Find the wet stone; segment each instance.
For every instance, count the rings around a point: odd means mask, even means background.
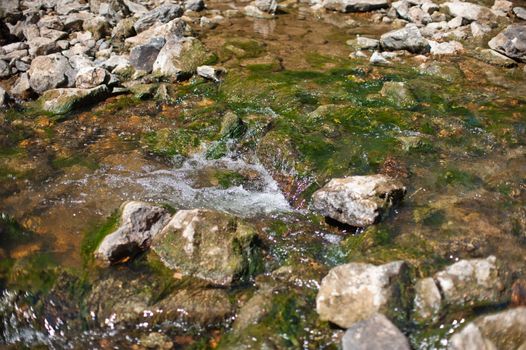
[[[414,309],[417,319],[421,321],[437,321],[441,309],[441,305],[442,297],[438,288],[435,282],[432,278],[428,277],[417,281],[415,285],[415,292]]]
[[[379,221],[383,215],[389,211],[389,209],[400,202],[404,196],[406,191],[405,187],[398,181],[387,176],[378,174],[379,175],[359,176],[333,179],[323,187],[313,194],[311,205],[312,209],[325,216],[342,223],[357,227],[363,227],[371,225]]]
[[[65,88],[53,89],[45,91],[39,99],[38,101],[41,108],[44,111],[55,114],[65,114],[77,108],[90,105],[102,101],[109,95],[109,91],[106,85],[101,85],[91,89]]]

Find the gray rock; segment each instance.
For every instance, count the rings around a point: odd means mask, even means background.
[[[484,304],[496,304],[502,301],[505,284],[504,277],[498,267],[496,259],[493,255],[485,259],[481,259],[461,260],[441,271],[436,274],[434,278],[443,295],[444,302],[450,305],[458,305],[462,306]]]
[[[117,68],[120,67],[127,67],[131,66],[128,57],[121,55],[113,55],[108,59],[102,62],[101,62],[100,66],[110,71],[112,71]]]
[[[357,36],[355,40],[351,40],[347,43],[352,47],[357,50],[374,50],[378,48],[379,44],[379,40],[361,36]]]
[[[153,72],[159,75],[176,79],[180,79],[195,73],[198,67],[206,63],[210,56],[209,55],[204,46],[198,39],[191,37],[185,37],[187,38],[176,39],[172,39],[168,41],[159,54],[153,66]]]
[[[383,55],[383,54],[377,51],[374,51],[370,58],[369,62],[372,64],[377,65],[388,65],[392,63],[386,59]]]
[[[415,286],[414,313],[415,311],[417,321],[429,322],[429,321],[433,322],[437,320],[441,309],[442,297],[438,288],[433,278],[429,277],[418,280]]]
[[[254,0],[254,5],[261,11],[272,14],[276,12],[278,5],[277,1],[275,0]]]
[[[435,41],[429,41],[430,47],[430,53],[435,56],[458,55],[464,51],[463,45],[459,42],[455,41],[443,42],[439,43]]]
[[[201,66],[197,67],[197,74],[202,77],[208,79],[218,82],[224,72],[224,69],[220,68],[216,68],[211,66],[203,65],[205,66]]]
[[[517,67],[517,62],[512,59],[497,52],[491,49],[481,49],[476,51],[475,57],[476,57],[482,61],[496,66],[500,66],[508,68]]]
[[[142,32],[149,28],[153,25],[157,23],[166,23],[176,18],[181,16],[183,14],[183,10],[181,6],[174,4],[166,4],[156,8],[141,16],[134,24],[134,28],[137,33]]]
[[[409,11],[410,5],[408,1],[406,0],[400,0],[402,1],[397,1],[392,3],[391,6],[395,9],[398,16],[399,17],[406,20],[410,20],[409,15]]]
[[[129,37],[136,35],[136,32],[134,28],[135,19],[130,17],[131,18],[126,18],[121,20],[117,24],[112,30],[111,36],[116,39],[123,40]]]
[[[462,17],[460,16],[456,16],[458,17],[455,17],[448,22],[448,27],[451,29],[455,29],[467,24],[468,24],[466,20]]]
[[[415,53],[423,53],[428,52],[430,48],[428,42],[421,34],[418,28],[415,24],[409,24],[404,28],[396,30],[383,34],[380,38],[380,44],[383,49],[392,51],[401,50],[406,50]]]
[[[522,20],[526,20],[526,8],[522,7],[514,7],[513,9],[513,13],[514,13],[516,17]]]
[[[105,84],[109,82],[111,76],[109,72],[105,69],[101,67],[87,67],[79,70],[76,76],[75,83],[75,87],[83,89],[89,89]]]
[[[329,321],[343,328],[348,328],[357,322],[367,319],[379,312],[394,318],[396,313],[400,314],[405,309],[407,301],[402,299],[403,292],[408,285],[409,278],[407,265],[402,260],[378,266],[361,263],[351,263],[334,267],[323,279],[316,298],[316,308],[321,320]]]
[[[133,1],[129,0],[123,0],[124,3],[131,13],[133,13],[135,17],[139,17],[148,12],[148,9],[143,5]]]
[[[57,45],[55,40],[44,37],[37,37],[27,41],[30,47],[30,51],[29,51],[32,56],[39,56],[46,55],[60,51],[60,49]]]
[[[419,7],[418,6],[414,6],[410,8],[408,12],[409,20],[414,23],[418,25],[425,25],[433,21],[430,15]]]
[[[491,315],[482,316],[467,325],[458,333],[453,335],[449,343],[448,349],[453,350],[483,350],[506,349],[526,349],[526,307],[520,307],[504,311]]]
[[[470,25],[471,32],[473,37],[476,38],[480,38],[484,36],[491,31],[491,27],[487,25],[478,23],[479,22],[472,22]]]
[[[9,17],[9,15],[15,15],[19,13],[20,13],[20,0],[4,0],[0,1],[0,16],[3,17]]]
[[[526,24],[512,24],[505,29],[492,39],[489,41],[488,46],[492,49],[501,53],[511,58],[522,62],[526,62]]]
[[[496,22],[496,16],[489,8],[469,2],[457,1],[453,1],[451,2],[447,2],[441,5],[444,10],[448,13],[454,17],[461,17],[469,21],[490,22]]]
[[[87,55],[81,54],[79,55],[74,55],[68,58],[70,64],[74,70],[78,72],[78,71],[95,66],[95,64]]]
[[[17,71],[22,72],[27,72],[30,68],[30,64],[27,63],[21,60],[16,60],[15,63],[15,67]]]
[[[187,10],[189,10],[197,12],[204,10],[205,6],[205,4],[203,0],[188,0],[184,1],[184,8]]]
[[[0,107],[4,107],[6,103],[7,98],[7,94],[5,90],[0,86]]]
[[[132,47],[134,46],[147,44],[151,39],[159,37],[166,38],[178,38],[182,37],[188,30],[187,23],[180,18],[177,18],[165,24],[153,26],[135,36],[125,39],[126,45]]]
[[[70,112],[76,108],[90,105],[99,102],[107,97],[109,94],[108,86],[102,85],[92,89],[63,88],[47,90],[42,95],[39,100],[40,107],[43,111],[55,114],[64,114]]]
[[[430,1],[424,1],[426,2],[422,3],[421,7],[423,11],[431,15],[436,12],[439,11],[440,7],[436,4]]]
[[[38,56],[31,62],[31,66],[28,73],[30,78],[29,80],[31,88],[38,93],[42,93],[47,90],[61,87],[72,86],[74,81],[74,75],[75,73],[67,58],[58,53],[45,56]]]
[[[3,60],[0,60],[0,78],[4,78],[8,77],[12,74],[11,69],[8,63]]]
[[[29,48],[29,45],[25,42],[16,42],[3,46],[2,45],[2,49],[4,53],[4,54],[8,54],[12,52],[27,49]]]
[[[136,46],[131,49],[129,59],[130,63],[135,69],[147,72],[151,72],[155,62],[161,50],[165,44],[165,39],[160,37],[151,40],[148,44],[140,45]]]
[[[109,22],[105,18],[100,16],[89,18],[84,20],[83,25],[83,30],[91,32],[94,40],[98,40],[107,36],[111,36],[111,28]]]
[[[255,243],[256,233],[254,228],[241,220],[230,215],[214,211],[202,209],[179,210],[162,231],[153,238],[152,248],[168,268],[179,271],[184,274],[201,278],[217,285],[228,286],[240,279],[247,277],[255,271],[253,264],[257,264]]]
[[[265,316],[269,314],[272,309],[272,295],[274,291],[272,288],[264,288],[257,291],[240,309],[237,314],[237,316],[232,326],[234,332],[238,333],[245,329],[251,325],[259,323]]]
[[[361,12],[370,11],[378,9],[387,8],[388,6],[388,0],[327,0],[323,2],[323,6],[328,9],[343,12]]]
[[[410,350],[409,342],[402,332],[388,319],[383,315],[378,313],[367,319],[354,324],[346,331],[342,339],[342,350]]]
[[[512,11],[513,5],[511,1],[505,0],[495,0],[494,4],[491,8],[492,12],[496,14],[503,17],[505,16]]]
[[[74,12],[79,12],[85,10],[89,10],[89,4],[87,3],[81,3],[81,1],[77,0],[57,0],[55,6],[55,11],[60,15],[67,15]]]
[[[21,99],[26,99],[30,98],[33,92],[30,86],[29,81],[29,75],[26,73],[22,73],[17,80],[10,90],[10,94],[15,97]]]
[[[342,223],[358,227],[362,227],[371,225],[380,220],[382,215],[386,212],[394,205],[401,201],[406,191],[405,187],[399,182],[385,175],[371,175],[369,176],[355,176],[344,178],[333,179],[323,187],[313,194],[311,206],[316,211],[325,216],[329,217]]]
[[[252,17],[264,19],[270,19],[274,17],[274,13],[268,13],[261,10],[257,7],[254,5],[248,5],[244,7],[244,14],[249,17]]]
[[[160,232],[170,218],[168,211],[166,209],[141,202],[132,201],[124,203],[121,209],[120,225],[117,230],[105,237],[98,247],[94,254],[96,259],[106,264],[116,263],[127,257],[132,257],[138,253],[144,251],[149,248],[153,238]]]

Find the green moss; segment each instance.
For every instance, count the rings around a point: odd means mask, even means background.
[[[254,58],[258,57],[265,52],[265,44],[261,42],[252,39],[240,38],[232,39],[226,41],[222,47],[219,53],[219,58],[221,61],[225,61],[233,57],[235,57],[239,59]]]
[[[243,175],[238,173],[239,172],[231,171],[223,171],[225,172],[220,172],[215,176],[218,180],[219,184],[219,186],[226,189],[231,187],[238,186],[242,184],[246,181],[246,179]]]
[[[120,211],[116,211],[103,221],[95,224],[94,224],[92,228],[87,231],[84,235],[81,245],[81,254],[83,258],[85,263],[90,263],[93,259],[93,254],[99,245],[105,237],[109,234],[113,232],[118,228],[120,217]]]
[[[52,167],[56,169],[61,169],[73,166],[78,165],[85,167],[91,170],[96,170],[99,168],[99,164],[94,161],[87,158],[79,154],[68,157],[62,157],[54,158],[51,162]]]
[[[456,186],[463,187],[467,189],[473,189],[482,186],[482,180],[477,176],[464,171],[457,169],[451,168],[446,170],[441,174],[439,176],[437,180],[437,184],[439,187],[448,186]]]
[[[193,149],[197,148],[200,142],[198,134],[192,133],[186,129],[176,129],[174,130],[166,128],[148,133],[142,136],[141,141],[147,148],[151,152],[157,155],[169,157],[176,155],[188,156]]]
[[[0,213],[0,246],[4,248],[9,248],[19,244],[29,243],[35,239],[34,233],[31,232],[23,227],[20,223],[10,216],[5,213]]]
[[[35,293],[44,292],[48,292],[53,286],[59,272],[57,265],[51,255],[42,253],[38,253],[19,260],[15,261],[10,269],[7,282],[9,288],[18,289]]]

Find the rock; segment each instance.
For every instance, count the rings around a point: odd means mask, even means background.
[[[140,45],[133,47],[130,52],[129,61],[131,65],[137,70],[139,70],[147,72],[151,72],[155,62],[161,50],[165,44],[165,38],[159,37],[151,40],[148,44]]]
[[[383,315],[378,313],[369,318],[354,324],[346,331],[342,339],[342,350],[410,350],[409,342],[402,332]]]
[[[203,0],[185,0],[184,3],[184,8],[187,10],[189,10],[197,12],[204,10],[205,6],[205,4]]]
[[[404,197],[406,190],[404,186],[399,182],[387,176],[378,174],[380,175],[360,176],[354,176],[343,178],[335,178],[313,194],[311,205],[314,210],[327,217],[352,226],[361,227],[369,226],[379,221],[384,213],[388,212],[390,208],[398,203]]]
[[[423,53],[428,52],[430,48],[427,40],[423,38],[418,28],[415,24],[409,24],[404,28],[396,30],[383,34],[380,38],[380,44],[383,49],[388,51],[405,50],[415,53]]]
[[[520,306],[526,306],[526,280],[524,279],[517,279],[513,284],[511,290],[512,291],[511,296],[511,306],[515,307]]]
[[[2,0],[0,3],[0,16],[3,17],[7,17],[18,14],[20,11],[20,0]]]
[[[496,259],[493,255],[485,259],[481,259],[461,260],[449,266],[444,270],[437,273],[434,278],[443,295],[444,302],[450,305],[457,305],[461,306],[468,305],[491,304],[496,304],[502,301],[503,296],[502,294],[505,287],[504,279],[496,263]]]
[[[430,1],[425,1],[427,2],[422,3],[421,7],[423,11],[431,15],[436,12],[440,10],[440,7],[436,4]],[[433,17],[432,20],[434,20]]]
[[[40,105],[43,111],[55,114],[65,114],[77,108],[90,105],[102,101],[108,96],[109,92],[107,86],[102,85],[92,89],[63,88],[46,90],[39,99]]]
[[[526,20],[526,8],[522,7],[514,7],[513,10],[514,15],[518,18],[522,20]]]
[[[376,65],[376,64],[380,65],[384,64],[385,65],[391,64],[391,62],[386,59],[383,55],[383,54],[377,51],[374,51],[370,58],[369,62]]]
[[[147,335],[143,336],[139,339],[139,343],[143,346],[148,349],[172,349],[174,344],[167,335],[157,332],[152,332]]]
[[[147,44],[151,39],[159,37],[164,38],[178,38],[182,37],[187,31],[187,27],[186,23],[181,18],[177,18],[165,24],[153,26],[135,36],[125,39],[126,46],[134,46]]]
[[[111,34],[112,38],[118,39],[119,40],[123,40],[132,36],[136,35],[136,32],[134,28],[135,19],[133,18],[125,18],[117,23],[117,24],[112,30]]]
[[[80,55],[74,55],[68,58],[70,64],[73,69],[78,72],[79,71],[83,69],[94,67],[94,62],[87,56],[83,54],[78,54]]]
[[[105,61],[101,62],[101,67],[113,72],[115,69],[131,67],[128,57],[121,55],[114,55]]]
[[[436,56],[453,55],[457,55],[463,52],[464,50],[463,46],[460,42],[454,41],[445,42],[439,43],[435,41],[429,41],[429,43],[431,48],[430,51],[431,54]]]
[[[274,13],[268,13],[261,10],[254,5],[248,5],[244,7],[244,14],[249,17],[252,17],[264,19],[270,19],[274,17]]]
[[[438,319],[441,307],[442,298],[439,290],[433,278],[430,277],[418,280],[415,287],[414,311],[416,314],[416,318],[420,321],[428,322],[430,321],[434,322]]]
[[[224,69],[220,68],[215,68],[211,66],[208,66],[204,65],[206,66],[201,66],[197,67],[197,74],[202,77],[208,79],[218,82],[219,81],[221,76],[224,72]]]
[[[232,326],[233,331],[238,333],[250,326],[250,325],[259,323],[263,318],[269,314],[272,309],[272,295],[274,291],[272,288],[264,288],[257,291],[240,309],[237,314],[237,316]]]
[[[517,67],[517,62],[512,59],[501,54],[493,50],[489,49],[481,49],[476,51],[475,57],[476,57],[482,61],[496,66],[500,66],[508,68]]]
[[[155,309],[163,310],[162,314],[156,317],[156,321],[166,320],[170,322],[179,322],[187,324],[198,325],[205,328],[215,326],[223,321],[231,314],[232,308],[228,293],[224,290],[220,289],[205,289],[189,290],[184,289],[176,291],[155,305]]]
[[[414,6],[409,9],[408,14],[409,20],[414,23],[418,25],[425,25],[433,21],[430,15],[419,7],[418,6]]]
[[[57,0],[55,4],[55,11],[60,15],[68,15],[71,13],[78,12],[86,10],[89,10],[89,4],[85,3],[80,2],[82,1],[76,0]]]
[[[182,7],[176,4],[164,4],[150,11],[143,15],[135,22],[133,26],[136,32],[140,33],[144,31],[152,26],[157,23],[166,23],[182,15],[183,11]]]
[[[77,88],[86,89],[94,88],[94,87],[108,83],[110,79],[110,73],[106,69],[99,67],[87,67],[78,71],[75,81],[75,85]]]
[[[489,41],[488,46],[492,49],[501,53],[511,58],[522,62],[526,62],[526,24],[512,24],[505,29],[492,39]]]
[[[5,90],[0,86],[0,107],[2,107],[6,105],[7,98],[7,94]]]
[[[380,91],[380,95],[387,98],[387,99],[401,107],[411,107],[416,105],[416,100],[409,88],[402,82],[385,82],[381,90]]]
[[[321,320],[329,321],[343,328],[349,328],[357,322],[368,319],[379,312],[385,314],[389,317],[397,317],[396,313],[403,314],[407,303],[402,297],[409,282],[409,278],[407,265],[402,260],[378,266],[362,263],[350,263],[334,267],[322,281],[316,299],[316,308]]]
[[[98,40],[106,37],[111,35],[111,28],[109,22],[105,18],[101,16],[86,19],[83,23],[83,30],[91,32],[94,40]]]
[[[409,10],[410,6],[409,2],[405,0],[400,0],[402,1],[396,1],[391,4],[392,8],[395,9],[397,15],[401,18],[407,20],[409,20]]]
[[[72,86],[74,81],[74,75],[75,73],[68,60],[68,59],[61,54],[56,53],[50,55],[37,57],[31,62],[31,66],[28,73],[30,78],[29,81],[31,88],[38,93],[42,93],[47,90],[62,87]]]
[[[153,72],[159,75],[176,79],[184,78],[196,72],[197,68],[205,63],[210,57],[203,44],[198,39],[191,37],[185,37],[187,38],[175,39],[170,39],[159,53],[157,59],[153,65]]]
[[[388,0],[326,0],[323,2],[323,6],[328,9],[343,12],[361,12],[370,11],[378,9],[387,8],[388,6]]]
[[[481,24],[477,22],[472,22],[470,25],[471,32],[473,37],[478,38],[480,38],[484,36],[491,31],[491,27],[487,25]]]
[[[466,20],[462,17],[459,16],[455,17],[448,22],[448,27],[451,29],[455,29],[467,24],[468,24]]]
[[[11,73],[11,69],[8,63],[3,60],[0,60],[0,78],[5,78],[10,76],[12,72]]]
[[[522,349],[526,348],[526,306],[504,311],[492,315],[488,315],[479,317],[467,325],[458,333],[453,335],[450,340],[448,349],[453,350],[470,350],[517,349]]]
[[[116,263],[127,257],[132,257],[138,253],[144,251],[149,248],[153,238],[160,232],[169,219],[170,216],[166,209],[141,202],[132,201],[124,203],[121,209],[121,215],[118,229],[105,237],[98,247],[94,254],[96,259],[104,263],[109,264]]]
[[[177,270],[186,275],[191,275],[208,281],[217,285],[228,286],[240,279],[247,277],[253,273],[255,268],[257,251],[255,244],[256,232],[254,228],[241,220],[230,215],[210,210],[200,209],[178,211],[161,233],[154,237],[152,247],[167,267],[171,269]]]
[[[254,0],[254,5],[261,11],[268,13],[274,14],[277,10],[278,4],[276,0]]]
[[[475,4],[470,2],[456,1],[448,2],[441,5],[444,10],[448,13],[454,17],[461,17],[469,21],[477,21],[487,23],[494,22],[496,21],[496,17],[490,9],[486,7]]]
[[[134,2],[130,0],[123,0],[124,3],[127,8],[133,13],[135,17],[139,17],[148,12],[148,9],[143,5],[139,3]]]
[[[29,75],[26,73],[22,73],[17,80],[9,92],[13,96],[20,99],[29,99],[33,93],[33,92],[30,86],[29,79]]]
[[[361,36],[357,36],[356,39],[349,41],[348,44],[352,47],[357,50],[374,50],[378,48],[379,44],[379,40],[365,37]]]
[[[492,12],[500,16],[507,16],[507,14],[511,12],[513,7],[513,3],[511,1],[505,0],[495,0],[494,4],[491,8]]]

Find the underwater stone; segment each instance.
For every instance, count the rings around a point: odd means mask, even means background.
[[[251,275],[257,263],[257,250],[255,246],[256,232],[254,228],[241,220],[231,215],[211,210],[200,209],[178,211],[172,219],[161,232],[153,239],[152,248],[168,268],[179,271],[184,274],[198,277],[218,285],[228,286],[243,278]]]
[[[403,314],[407,301],[402,298],[409,283],[408,267],[404,261],[397,261],[378,266],[364,263],[351,263],[334,267],[323,279],[316,298],[316,308],[321,320],[329,321],[343,328],[348,328],[357,322],[364,320],[379,312],[397,318],[396,312]]]
[[[368,350],[372,349],[379,350],[410,350],[409,342],[402,332],[387,318],[381,314],[374,314],[372,317],[354,324],[345,333],[342,339],[342,350]]]
[[[344,178],[335,178],[313,194],[311,205],[314,210],[325,216],[345,224],[358,227],[363,227],[371,225],[379,221],[384,213],[388,212],[390,208],[402,200],[406,192],[406,188],[398,181],[385,175],[377,174],[379,175],[359,176],[355,176]]]
[[[116,263],[127,257],[132,257],[138,253],[144,251],[149,248],[153,237],[160,232],[171,216],[166,209],[141,202],[132,201],[123,204],[122,209],[119,228],[117,230],[105,237],[95,252],[95,257],[100,261],[107,264]]]

